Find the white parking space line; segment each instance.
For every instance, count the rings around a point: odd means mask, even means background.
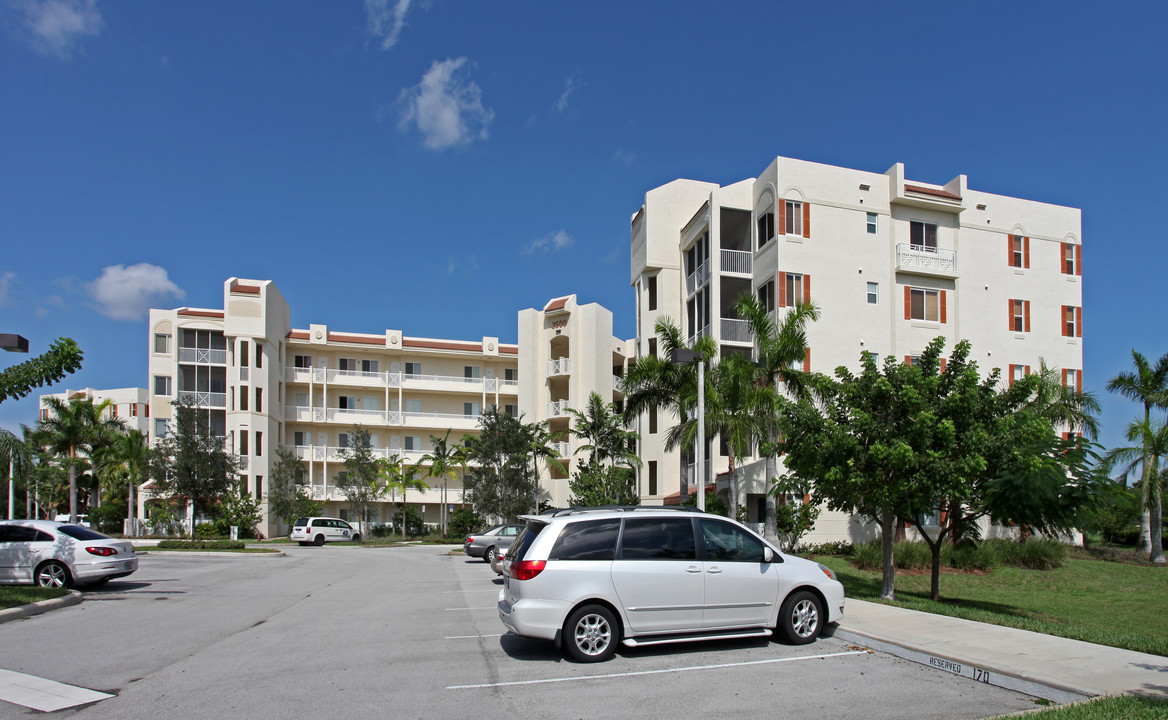
[[[74,686],[22,673],[0,669],[0,700],[44,712],[50,712],[110,698],[113,695]]]
[[[463,639],[474,639],[487,638],[502,637],[505,633],[499,633],[497,634],[467,635],[459,636],[448,636],[444,638],[448,640]]]
[[[499,588],[494,588],[487,589],[465,590],[443,591],[440,594],[453,594],[482,593],[486,593],[488,592],[497,594],[499,592]]]
[[[822,659],[846,656],[870,654],[869,650],[853,651],[786,658],[777,658],[762,660],[687,667],[617,673],[600,675],[564,677],[519,681],[464,685],[447,686],[446,690],[479,689],[512,686],[530,685],[643,676],[661,674],[720,669],[788,662]]]
[[[445,611],[462,611],[485,610],[493,610],[497,609],[497,606],[489,606],[485,607],[481,607],[459,608],[446,608]]]

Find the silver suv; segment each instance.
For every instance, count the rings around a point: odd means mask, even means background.
[[[736,521],[690,509],[640,506],[624,508],[575,508],[521,518],[528,524],[506,555],[498,608],[502,622],[516,635],[551,640],[579,663],[611,659],[618,642],[630,647],[690,641],[770,636],[775,629],[790,644],[812,643],[828,623],[838,622],[843,616],[844,590],[828,567],[783,553]]]

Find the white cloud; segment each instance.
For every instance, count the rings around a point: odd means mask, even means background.
[[[381,40],[381,50],[387,50],[393,47],[397,42],[404,25],[405,18],[410,8],[411,0],[399,0],[390,7],[390,0],[365,0],[365,7],[367,18],[367,28],[370,35]]]
[[[70,58],[77,45],[85,36],[97,36],[103,27],[102,17],[97,7],[97,0],[16,0],[16,8],[23,17],[24,28],[29,34],[30,44],[39,52],[65,59]]]
[[[170,296],[180,299],[185,298],[185,292],[171,281],[165,269],[145,262],[131,266],[115,265],[104,268],[100,277],[86,286],[90,294],[97,303],[99,312],[108,317],[119,320],[140,320],[153,304]]]
[[[569,97],[579,86],[575,79],[575,76],[569,76],[565,81],[565,88],[555,103],[554,108],[557,112],[563,113],[567,109]]]
[[[572,246],[575,242],[574,238],[569,235],[562,229],[557,232],[542,238],[537,238],[522,248],[522,253],[528,255],[538,252],[545,253],[554,250],[560,250]]]
[[[404,108],[399,127],[404,132],[414,125],[422,133],[426,147],[436,149],[468,144],[476,138],[485,140],[488,136],[487,127],[493,119],[494,112],[483,107],[480,87],[465,76],[469,68],[467,57],[434,62],[417,86],[403,90],[397,101]]]
[[[0,274],[0,306],[4,306],[8,304],[9,300],[9,293],[13,290],[14,281],[16,277],[15,273],[9,271]]]

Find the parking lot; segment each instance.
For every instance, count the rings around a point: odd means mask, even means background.
[[[394,548],[284,546],[288,557],[144,555],[138,573],[90,593],[83,604],[0,626],[0,668],[108,693],[114,697],[63,712],[77,718],[222,718],[227,716],[278,717],[506,718],[691,717],[708,714],[774,718],[979,718],[1036,707],[1031,698],[828,638],[801,648],[757,640],[622,649],[608,664],[568,663],[551,644],[507,635],[495,608],[500,582],[486,564],[436,547]],[[0,718],[25,717],[39,712],[0,701]]]

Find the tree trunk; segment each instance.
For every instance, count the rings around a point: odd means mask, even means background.
[[[1151,555],[1152,548],[1150,528],[1151,522],[1151,514],[1149,510],[1145,508],[1141,513],[1140,522],[1140,550],[1141,554]]]
[[[69,483],[70,523],[74,524],[78,521],[77,514],[77,492],[75,472],[75,451],[71,446],[70,450]]]
[[[765,463],[765,471],[766,475],[764,485],[767,491],[765,501],[764,537],[774,543],[778,544],[777,523],[777,500],[772,491],[774,487],[774,482],[777,472],[777,462],[775,457],[767,456]]]
[[[129,522],[129,532],[131,537],[137,536],[136,525],[135,488],[135,479],[131,476],[128,483],[128,509],[127,513]]]
[[[883,562],[881,592],[880,599],[894,600],[894,589],[895,571],[893,553],[894,534],[896,522],[895,514],[887,510],[881,515],[880,524],[882,532],[882,558]]]
[[[1166,559],[1163,551],[1162,534],[1162,508],[1160,498],[1155,498],[1153,501],[1154,505],[1149,514],[1150,543],[1151,545],[1149,557],[1151,562],[1161,564],[1165,563]]]

